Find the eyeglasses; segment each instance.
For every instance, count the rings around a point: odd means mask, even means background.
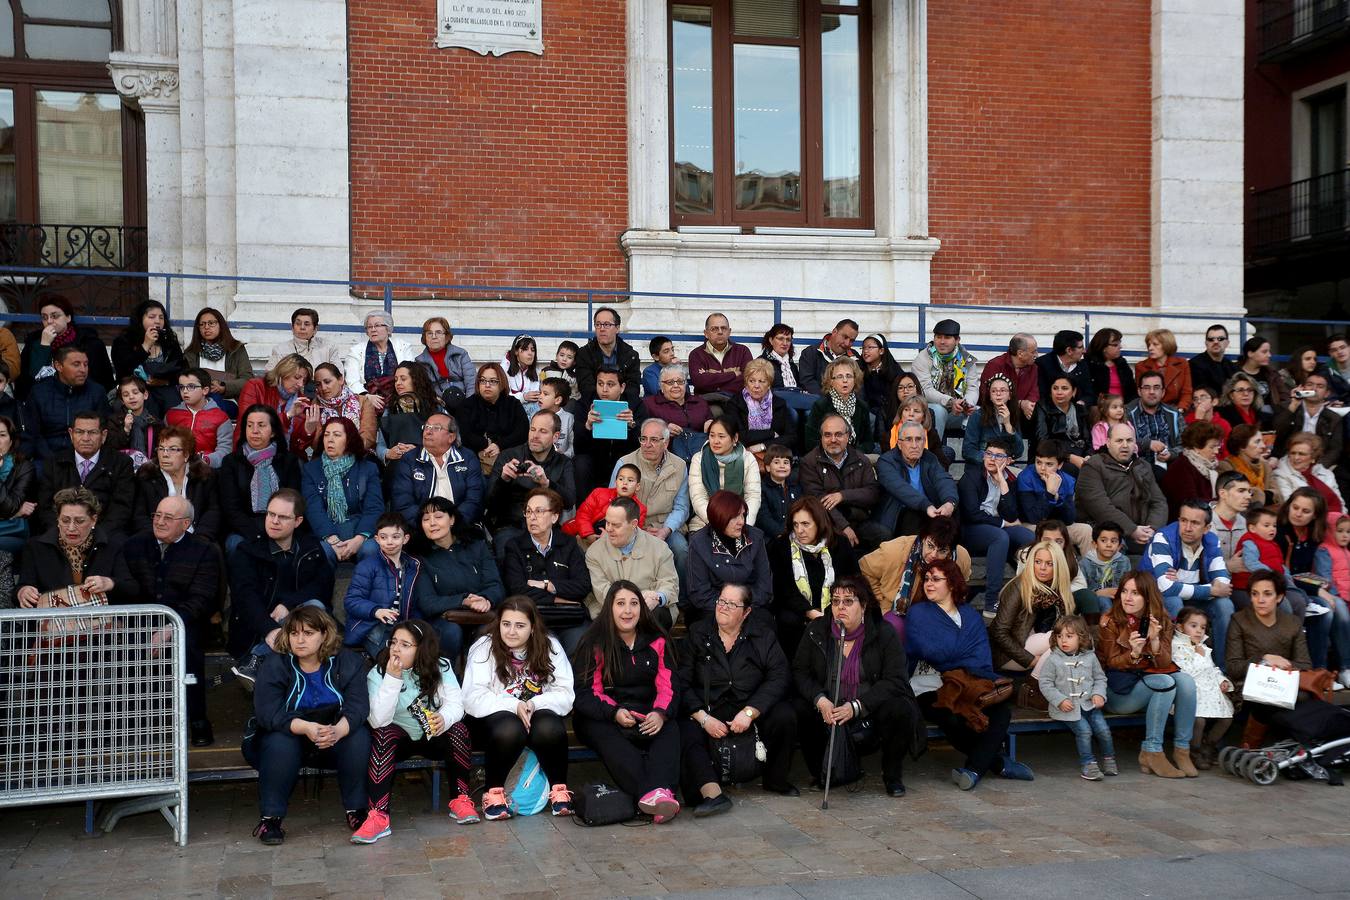
[[[427,424],[422,427],[422,432],[450,431],[446,426],[438,424]]]
[[[667,439],[659,436],[639,436],[639,444],[657,444],[662,443]]]
[[[187,384],[178,384],[178,391],[181,393],[194,390],[201,390],[203,386],[200,384],[191,383]]]
[[[681,378],[682,379],[662,379],[659,384],[666,385],[677,385],[682,386],[686,384],[686,380]]]
[[[745,607],[742,602],[719,598],[716,602],[716,607],[730,610],[735,609],[744,609]]]
[[[616,322],[602,322],[598,321],[594,323],[596,328],[617,328],[618,326]]]
[[[429,330],[424,333],[424,337],[442,337],[446,336],[446,332],[441,330]]]
[[[924,582],[939,583],[949,580],[943,575],[936,573],[929,573],[924,576]]]
[[[267,519],[278,521],[288,521],[296,519],[296,515],[275,513],[269,510],[265,514]]]
[[[1205,341],[1211,343],[1219,343],[1226,342],[1229,338],[1222,336],[1206,336]]]
[[[496,386],[500,384],[500,380],[495,378],[479,378],[479,386]]]
[[[1231,393],[1236,394],[1250,394],[1254,392],[1253,388],[1246,386],[1242,387],[1236,387],[1232,388]]]
[[[523,512],[527,517],[532,516],[545,516],[553,511],[549,508],[528,508]]]
[[[832,380],[852,380],[855,376],[850,372],[839,372],[841,373],[836,373],[832,376]]]
[[[180,454],[185,453],[185,448],[171,445],[160,445],[156,450],[161,453]]]
[[[1007,461],[1010,457],[1005,453],[988,450],[984,450],[984,457],[996,461]]]

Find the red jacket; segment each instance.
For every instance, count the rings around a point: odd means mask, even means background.
[[[579,537],[584,536],[593,536],[597,533],[596,524],[603,521],[610,503],[618,495],[616,488],[600,487],[593,490],[578,508],[576,516],[561,526],[563,531],[568,534]],[[645,524],[646,506],[634,496],[639,508],[639,528]]]
[[[1273,541],[1268,541],[1261,538],[1249,531],[1242,536],[1235,546],[1235,553],[1240,555],[1244,544],[1249,543],[1255,544],[1259,548],[1261,564],[1275,573],[1283,576],[1285,572],[1285,562],[1283,554],[1278,545]],[[1232,577],[1233,588],[1246,591],[1250,584],[1251,572],[1233,572]]]
[[[226,413],[213,400],[209,399],[200,411],[194,412],[181,403],[164,414],[166,425],[185,428],[193,433],[198,454],[207,458],[213,468],[218,468],[226,455],[234,448],[233,438],[234,424]]]
[[[721,362],[707,349],[706,343],[691,351],[689,355],[688,366],[690,373],[690,380],[697,395],[721,391],[728,394],[738,393],[742,388],[744,367],[752,360],[752,354],[746,346],[734,343],[729,344]]]
[[[247,410],[255,404],[267,405],[276,411],[280,401],[280,393],[276,387],[267,383],[263,377],[256,377],[246,381],[238,399],[239,415],[234,432],[234,446],[237,450],[245,437],[245,421]],[[285,441],[292,444],[290,417],[284,412],[278,410],[284,434],[273,436],[279,443]]]

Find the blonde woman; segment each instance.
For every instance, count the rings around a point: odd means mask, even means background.
[[[1006,671],[1031,671],[1033,677],[1038,675],[1040,665],[1051,647],[1051,632],[1058,617],[1077,613],[1066,556],[1056,541],[1042,540],[1032,546],[1028,554],[1029,562],[1015,578],[1006,585],[1000,595],[998,612],[989,630],[995,668]]]
[[[1189,410],[1192,400],[1192,384],[1189,363],[1177,354],[1177,342],[1174,334],[1168,329],[1156,329],[1146,333],[1147,358],[1136,364],[1135,377],[1138,383],[1145,373],[1157,372],[1162,375],[1164,388],[1163,403],[1183,411]]]
[[[302,421],[312,403],[302,392],[313,375],[313,366],[305,357],[298,354],[288,354],[263,376],[249,379],[241,390],[238,402],[240,417],[234,432],[234,444],[236,449],[241,445],[245,431],[245,419],[251,406],[259,404],[269,407],[277,412],[283,432],[275,437],[278,441],[289,443],[292,419]]]
[[[819,445],[820,424],[828,415],[840,414],[850,425],[850,442],[860,453],[875,453],[875,443],[868,405],[862,397],[862,371],[856,360],[846,357],[838,357],[826,366],[821,397],[813,405],[807,415],[805,430],[805,445],[808,449]]]

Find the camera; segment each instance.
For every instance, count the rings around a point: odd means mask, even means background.
[[[1306,389],[1298,389],[1293,391],[1292,396],[1297,399],[1307,399],[1315,397],[1315,391]]]

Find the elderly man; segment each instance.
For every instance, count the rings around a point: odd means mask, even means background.
[[[804,390],[817,395],[822,394],[822,381],[827,365],[838,357],[843,356],[858,359],[858,353],[851,348],[859,333],[859,325],[853,319],[842,319],[836,324],[831,332],[825,335],[818,345],[806,349],[800,354],[799,365],[799,386]]]
[[[641,382],[640,359],[638,353],[620,337],[621,317],[616,310],[606,306],[597,309],[593,315],[594,337],[579,349],[576,359],[575,370],[580,406],[585,408],[597,396],[596,378],[602,368],[611,368],[619,373],[620,382],[625,386],[623,399],[633,408],[639,400]]]
[[[949,418],[954,425],[963,426],[966,416],[975,409],[979,394],[979,363],[960,343],[960,324],[952,319],[943,319],[934,326],[932,340],[918,352],[913,362],[912,372],[918,379],[923,396],[934,416],[934,428],[939,437],[944,437]]]
[[[391,507],[408,521],[414,534],[420,533],[419,510],[422,503],[431,496],[440,496],[455,503],[461,523],[477,523],[483,510],[484,483],[480,464],[474,452],[458,446],[458,430],[454,418],[444,413],[435,413],[427,418],[422,431],[423,445],[421,451],[403,456],[394,466],[390,487]]]
[[[129,457],[115,451],[103,452],[107,434],[103,418],[95,412],[78,412],[68,430],[70,446],[54,455],[46,464],[38,486],[34,516],[35,532],[52,526],[56,514],[52,498],[62,489],[83,486],[90,490],[100,502],[102,509],[98,525],[109,534],[120,536],[130,530],[136,489],[133,466]]]
[[[77,412],[93,412],[106,417],[110,411],[106,395],[111,386],[97,384],[89,380],[89,357],[83,350],[71,343],[54,350],[52,360],[55,376],[37,380],[31,388],[22,416],[25,442],[31,455],[45,462],[71,446],[69,431]]]
[[[830,514],[834,530],[845,537],[854,547],[862,546],[865,553],[890,536],[872,519],[881,494],[874,467],[866,457],[849,444],[849,427],[841,415],[830,414],[821,421],[820,444],[802,457],[797,471],[803,493],[819,498]]]
[[[526,444],[505,450],[497,459],[487,485],[486,518],[494,533],[498,559],[503,560],[507,543],[523,532],[526,496],[536,487],[549,487],[561,496],[564,510],[573,507],[578,503],[573,473],[573,460],[556,451],[554,444],[560,430],[560,420],[554,412],[540,411],[531,418]]]
[[[725,402],[732,394],[739,394],[743,386],[743,370],[753,357],[748,348],[732,341],[729,321],[725,315],[714,313],[706,317],[704,332],[705,344],[690,352],[688,362],[690,377],[695,393],[714,403]]]
[[[1067,375],[1077,391],[1077,399],[1091,409],[1096,403],[1096,394],[1088,364],[1084,361],[1085,347],[1083,334],[1072,330],[1060,330],[1054,337],[1051,351],[1037,359],[1040,397],[1049,398],[1050,385],[1059,374]]]
[[[291,354],[297,354],[308,360],[313,368],[326,362],[341,366],[342,362],[342,349],[318,335],[319,319],[317,311],[309,308],[297,308],[291,315],[292,338],[276,345],[271,349],[266,370],[272,370],[280,360]]]
[[[638,526],[639,508],[632,498],[616,497],[606,511],[603,537],[592,544],[585,554],[593,595],[592,617],[599,613],[601,604],[612,583],[618,580],[628,580],[637,585],[645,601],[663,628],[671,628],[678,610],[677,604],[680,584],[672,553],[664,543]]]
[[[980,381],[980,395],[982,399],[986,397],[989,380],[996,375],[1004,375],[1015,385],[1014,394],[1025,420],[1029,421],[1033,419],[1036,404],[1040,397],[1039,371],[1036,365],[1037,343],[1035,337],[1025,332],[1019,332],[1010,339],[1007,352],[991,359],[983,368]]]
[[[1113,522],[1123,527],[1131,555],[1139,555],[1154,535],[1167,521],[1167,504],[1148,463],[1138,457],[1134,430],[1124,423],[1111,426],[1105,447],[1088,459],[1080,470],[1075,491],[1075,499],[1080,519],[1089,522]]]
[[[1147,565],[1154,575],[1168,615],[1174,618],[1184,605],[1197,607],[1209,615],[1215,662],[1222,668],[1228,626],[1234,612],[1233,589],[1218,537],[1208,530],[1213,513],[1205,502],[1187,499],[1181,504],[1177,521],[1157,530],[1149,544]]]
[[[213,730],[206,711],[206,691],[204,639],[211,616],[218,610],[221,593],[221,553],[213,542],[189,532],[194,516],[192,504],[184,497],[165,497],[158,505],[152,519],[152,530],[130,537],[123,547],[128,568],[136,581],[142,602],[164,605],[174,610],[183,620],[185,632],[184,660],[187,672],[197,679],[187,687],[187,707],[192,745],[201,747],[213,743]]]
[[[666,423],[657,417],[643,421],[640,429],[638,449],[615,462],[608,484],[613,487],[617,480],[618,469],[625,464],[636,465],[642,475],[636,498],[645,505],[647,512],[644,528],[646,532],[665,542],[672,552],[677,572],[686,572],[688,557],[688,543],[683,530],[691,511],[688,489],[687,463],[669,450],[670,434]]]
[[[936,456],[925,448],[926,434],[922,424],[911,420],[901,426],[898,437],[898,446],[879,457],[876,476],[885,494],[878,521],[888,536],[917,534],[927,519],[954,515],[959,499],[957,486]]]

